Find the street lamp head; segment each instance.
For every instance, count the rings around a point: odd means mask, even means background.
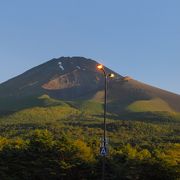
[[[98,64],[100,65],[97,65],[97,67],[99,70],[103,69],[103,65],[102,64]]]
[[[116,76],[112,73],[110,73],[109,76],[110,78],[114,78]]]

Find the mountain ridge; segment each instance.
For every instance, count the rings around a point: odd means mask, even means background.
[[[2,102],[8,100],[10,104],[14,101],[18,101],[29,97],[33,97],[36,99],[41,96],[46,94],[50,97],[58,100],[69,101],[83,100],[92,101],[92,100],[101,103],[103,102],[103,97],[104,81],[103,74],[96,67],[99,63],[94,60],[83,58],[85,57],[62,57],[50,60],[35,67],[5,82],[0,84],[0,101]],[[157,111],[162,111],[164,108],[158,109],[161,105],[165,107],[165,104],[168,104],[164,110],[168,110],[173,112],[180,112],[180,95],[140,82],[129,77],[124,77],[110,69],[106,67],[103,68],[109,73],[114,73],[116,78],[114,79],[109,79],[108,104],[109,112],[118,114],[124,111],[129,111],[128,107],[132,104],[140,101],[146,104],[156,105],[154,99],[159,99],[157,109]],[[0,103],[0,110],[4,109],[3,108],[3,103]],[[28,101],[22,100],[28,104]],[[152,109],[156,110],[156,106]],[[8,110],[8,104],[7,107]]]

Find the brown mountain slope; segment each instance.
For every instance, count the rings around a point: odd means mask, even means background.
[[[20,75],[1,84],[0,85],[0,110],[3,109],[3,103],[8,99],[9,104],[15,103],[16,101],[19,102],[19,99],[27,99],[30,97],[36,98],[44,94],[46,94],[53,98],[67,101],[86,100],[96,101],[101,103],[103,100],[103,96],[104,80],[102,72],[98,71],[96,67],[98,63],[95,61],[81,57],[63,57],[51,60],[32,69]],[[153,107],[159,111],[175,111],[180,112],[180,95],[175,94],[161,89],[150,86],[132,79],[129,77],[124,78],[124,77],[118,74],[107,68],[105,68],[108,73],[112,72],[116,74],[116,78],[109,80],[108,100],[109,106],[110,111],[114,113],[124,111],[128,109],[133,109],[138,110],[138,105],[142,110],[143,103],[148,106],[152,108]],[[23,100],[23,103],[29,104],[29,101]],[[156,108],[156,103],[158,104]]]
[[[156,99],[160,99],[167,103],[170,107],[171,109],[175,111],[180,112],[180,95],[175,94],[146,84],[140,82],[132,79],[125,81],[125,82],[121,80],[113,83],[111,83],[111,92],[109,95],[111,100],[112,99],[114,101],[119,102],[119,104],[124,104],[125,107],[136,101],[144,100],[148,101],[149,100]]]

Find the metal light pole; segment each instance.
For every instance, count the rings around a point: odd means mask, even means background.
[[[104,180],[105,178],[105,157],[107,154],[107,148],[106,144],[107,146],[106,130],[106,120],[107,104],[107,84],[108,86],[107,82],[108,78],[109,77],[113,78],[114,76],[114,74],[108,73],[107,74],[103,66],[104,65],[98,65],[97,68],[103,72],[104,76],[104,115],[103,130],[103,144],[101,148],[100,149],[101,152],[100,152],[103,157],[102,172],[102,179]]]

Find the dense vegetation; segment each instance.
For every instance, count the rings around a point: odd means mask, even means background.
[[[103,128],[102,124],[103,120],[102,117],[87,111],[85,107],[96,106],[91,102],[86,103],[80,110],[75,108],[78,104],[64,103],[56,102],[53,107],[51,102],[47,102],[51,106],[43,107],[36,107],[19,111],[9,115],[0,116],[0,130],[1,134],[0,141],[0,179],[3,180],[35,179],[39,180],[54,179],[101,179],[102,173],[102,158],[99,154],[100,144],[100,139],[102,136]],[[164,180],[167,179],[171,180],[180,178],[180,139],[179,135],[180,123],[178,114],[168,114],[160,113],[158,121],[153,115],[154,120],[148,119],[137,119],[138,116],[133,115],[134,119],[130,117],[123,120],[119,117],[108,114],[107,127],[107,132],[109,140],[109,153],[106,159],[106,179],[160,179]],[[100,107],[98,107],[98,115],[100,111]]]

